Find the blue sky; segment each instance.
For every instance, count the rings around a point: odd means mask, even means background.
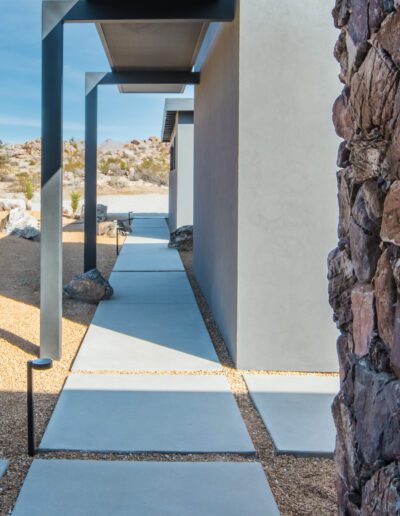
[[[0,0],[0,61],[1,65],[0,94],[0,140],[7,142],[23,142],[40,136],[41,104],[41,0]],[[84,72],[89,71],[105,71],[110,69],[96,30],[93,24],[69,24],[65,26],[64,60],[64,138],[83,138],[84,130]],[[160,134],[164,101],[165,95],[121,95],[115,86],[99,88],[99,142],[109,138],[122,141],[137,138],[141,139]],[[193,92],[192,87],[188,87],[184,96],[191,96]]]

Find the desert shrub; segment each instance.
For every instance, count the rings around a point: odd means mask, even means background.
[[[81,193],[78,191],[72,191],[70,195],[70,199],[71,207],[72,210],[74,215],[75,215],[79,207],[79,203],[81,198]]]
[[[168,185],[168,180],[169,168],[167,160],[162,160],[151,157],[145,157],[137,167],[135,175],[137,179],[141,179],[145,181],[150,182],[161,185]]]
[[[18,192],[25,193],[25,187],[26,183],[29,179],[29,174],[26,172],[21,172],[16,174],[15,181],[15,190]]]
[[[34,191],[33,184],[30,178],[26,178],[25,183],[25,197],[27,201],[31,201],[34,195]]]

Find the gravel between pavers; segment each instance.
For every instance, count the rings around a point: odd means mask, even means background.
[[[31,461],[26,454],[26,361],[38,355],[39,338],[39,244],[12,237],[0,237],[0,253],[2,266],[0,272],[0,457],[11,459],[7,474],[0,482],[0,516],[6,516],[14,504]],[[174,372],[178,374],[226,374],[256,449],[256,459],[234,454],[105,454],[58,452],[42,454],[41,458],[56,458],[109,460],[206,461],[248,461],[257,460],[262,463],[282,515],[324,515],[336,514],[336,501],[334,488],[335,472],[334,461],[327,459],[302,458],[275,455],[271,439],[251,401],[241,372],[234,369],[226,347],[191,271],[191,253],[180,253],[186,268],[201,311],[224,368],[221,372]],[[36,435],[39,443],[53,410],[61,389],[69,373],[70,368],[96,307],[64,299],[63,336],[63,359],[55,364],[52,371],[35,374],[35,391]],[[82,232],[64,232],[64,283],[82,270],[83,255]],[[106,237],[98,237],[99,268],[104,275],[109,275],[115,260],[115,241]]]

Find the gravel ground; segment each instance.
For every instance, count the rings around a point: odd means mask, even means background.
[[[0,482],[0,516],[6,516],[14,504],[21,485],[31,461],[26,454],[26,361],[38,354],[39,337],[39,244],[12,237],[0,236],[0,253],[2,266],[0,270],[0,456],[10,459],[11,463],[7,474]],[[241,372],[234,369],[225,345],[199,288],[191,272],[191,253],[181,253],[182,257],[203,316],[224,368],[222,372],[195,372],[187,374],[226,374],[256,449],[256,459],[262,463],[282,515],[312,515],[321,516],[336,514],[336,503],[334,487],[335,473],[334,461],[328,459],[298,458],[291,456],[276,456],[271,439],[251,401]],[[63,359],[50,371],[35,375],[36,433],[38,442],[44,431],[83,337],[96,307],[64,299],[63,336]],[[197,461],[250,461],[254,459],[245,456],[226,454],[132,454],[128,455],[77,453],[59,453],[45,454],[45,458],[66,458],[122,460]],[[70,227],[64,234],[64,283],[81,271],[83,259],[82,233]],[[115,240],[107,237],[98,237],[99,268],[106,277],[111,271],[115,258]]]

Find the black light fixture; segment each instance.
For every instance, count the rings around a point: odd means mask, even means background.
[[[48,358],[43,358],[39,359],[31,360],[27,362],[27,402],[28,446],[28,453],[32,458],[35,454],[35,441],[34,418],[33,388],[33,370],[42,371],[51,369],[53,364],[52,360]]]

